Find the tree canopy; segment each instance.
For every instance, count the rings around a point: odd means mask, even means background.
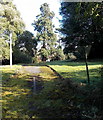
[[[44,60],[48,59],[49,55],[51,55],[54,49],[54,48],[56,45],[57,38],[55,33],[54,32],[53,27],[54,29],[54,26],[52,22],[52,20],[54,16],[54,12],[51,12],[48,4],[47,3],[43,3],[45,4],[42,4],[40,8],[41,14],[37,15],[36,17],[37,21],[36,19],[33,24],[32,24],[34,28],[35,31],[37,31],[37,40],[41,42],[41,46],[40,53],[43,61],[46,61]]]
[[[35,52],[37,44],[37,43],[36,39],[35,39],[33,34],[30,32],[26,30],[27,31],[24,31],[20,36],[19,34],[18,39],[16,43],[16,47],[19,47],[17,48],[24,52],[33,57],[35,56]]]
[[[75,51],[77,45],[78,46],[95,45],[100,43],[102,42],[103,44],[103,33],[102,35],[103,27],[103,16],[102,18],[103,13],[102,11],[103,7],[103,3],[89,2],[86,3],[82,2],[76,2],[71,3],[67,2],[62,2],[61,4],[60,15],[61,13],[63,20],[62,18],[61,24],[62,22],[61,33],[65,36],[62,39],[65,44],[65,53],[67,53],[71,51]]]
[[[2,47],[1,50],[2,53],[1,54],[2,60],[9,59],[9,35],[11,31],[12,33],[13,44],[14,46],[14,41],[18,40],[17,39],[17,36],[22,33],[25,27],[25,25],[21,17],[20,18],[20,14],[16,7],[12,2],[12,0],[1,0],[0,3],[0,43]]]

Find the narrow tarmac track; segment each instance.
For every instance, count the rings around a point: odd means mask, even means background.
[[[40,67],[36,66],[23,66],[23,70],[26,72],[33,74],[33,73],[36,74],[41,72],[40,69]]]

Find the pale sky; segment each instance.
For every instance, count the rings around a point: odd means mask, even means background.
[[[40,6],[44,3],[48,3],[51,11],[53,11],[55,13],[55,17],[53,21],[56,27],[60,26],[59,25],[58,19],[57,18],[61,19],[61,16],[59,14],[59,9],[60,5],[59,0],[54,0],[56,1],[50,0],[13,0],[13,4],[14,3],[21,14],[21,18],[22,16],[24,23],[25,21],[26,26],[26,30],[28,30],[33,33],[34,33],[34,29],[31,24],[33,23],[33,22],[36,18],[36,17],[40,12]]]

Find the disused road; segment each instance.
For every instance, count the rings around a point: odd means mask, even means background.
[[[42,80],[40,78],[37,74],[41,73],[40,67],[36,66],[23,66],[21,69],[22,72],[33,74],[31,75],[32,79],[31,77],[32,81],[33,86],[32,84],[33,90],[34,95],[37,91],[38,91],[42,89],[42,86],[40,81]]]
[[[22,70],[23,68],[23,72],[24,71],[28,73],[35,74],[37,74],[41,72],[40,67],[36,66],[23,66]]]

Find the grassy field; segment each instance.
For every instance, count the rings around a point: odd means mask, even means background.
[[[82,118],[82,120],[86,119],[91,120],[96,120],[100,117],[102,116],[102,108],[103,104],[102,99],[103,99],[101,90],[103,89],[103,84],[102,86],[103,80],[102,82],[103,78],[101,76],[101,68],[103,64],[103,62],[88,62],[89,71],[90,77],[90,85],[87,84],[87,77],[85,63],[83,62],[77,62],[60,61],[56,61],[47,63],[45,63],[54,69],[64,78],[66,79],[62,80],[57,80],[54,82],[54,86],[51,87],[50,97],[54,102],[54,104],[56,100],[57,104],[53,105],[57,107],[53,110],[59,111],[56,113],[59,117],[61,110],[62,111],[61,115],[62,115],[68,118],[68,114],[71,114],[73,120],[77,120],[81,119],[81,118],[78,117],[78,114],[83,117]],[[87,92],[84,94],[82,94],[82,92],[78,92],[78,88],[76,88],[70,84],[69,80],[73,81],[74,83],[78,83],[80,87],[79,90],[81,89],[81,91],[86,90],[85,91]],[[50,100],[48,104],[51,106],[50,102]],[[48,88],[50,87],[47,84]],[[80,111],[80,113],[77,112]],[[46,95],[48,95],[47,93]],[[48,89],[47,90],[48,92]]]
[[[77,83],[87,83],[87,76],[86,67],[84,62],[75,62],[59,61],[59,62],[57,61],[55,62],[47,63],[48,65],[54,69],[62,76],[64,77],[62,78],[69,78],[73,81]],[[101,78],[100,75],[101,77],[100,73],[100,69],[103,63],[101,62],[88,62],[88,66],[89,70],[90,80],[91,84],[95,84],[99,82]]]
[[[35,74],[39,79],[37,84],[41,84],[42,90],[36,94],[33,93],[32,87],[33,85],[32,80],[34,75],[26,73],[22,71],[18,72],[19,69],[21,69],[21,65],[14,65],[12,69],[8,66],[6,66],[2,67],[2,106],[2,118],[4,119],[8,119],[12,120],[16,118],[21,119],[31,119],[35,118],[36,119],[40,119],[51,116],[51,117],[55,116],[56,110],[59,110],[60,106],[58,105],[62,104],[61,102],[61,98],[56,100],[54,99],[53,98],[54,97],[56,97],[57,96],[52,94],[58,89],[56,87],[56,83],[58,83],[58,78],[53,72],[53,71],[48,68],[43,66],[39,68],[43,71],[39,74]],[[56,112],[60,115],[60,111]],[[52,96],[52,98],[51,98],[51,94]],[[45,114],[46,113],[48,114]]]
[[[87,79],[85,69],[85,64],[82,62],[74,62],[61,61],[57,61],[53,62],[45,63],[49,65],[65,78],[66,78],[63,82],[52,70],[45,66],[40,66],[41,73],[35,75],[38,79],[37,84],[42,89],[35,94],[33,93],[32,86],[32,80],[34,75],[19,70],[23,67],[20,65],[14,65],[12,69],[9,68],[9,66],[4,66],[2,69],[2,115],[4,119],[9,119],[13,120],[14,118],[23,119],[35,119],[40,120],[59,118],[63,118],[67,119],[69,117],[74,120],[80,120],[82,117],[82,120],[88,119],[89,120],[94,120],[98,119],[96,117],[101,115],[102,113],[102,107],[101,109],[102,103],[102,98],[100,98],[101,93],[99,91],[102,89],[97,89],[95,92],[95,89],[91,90],[84,95],[78,92],[76,88],[72,86],[69,82],[69,79],[77,83],[87,83]],[[102,64],[102,62],[89,62],[89,69],[91,84],[93,85],[97,85],[101,79],[100,74],[100,68]],[[40,65],[44,65],[44,62],[43,64]],[[95,100],[95,102],[92,101]]]

